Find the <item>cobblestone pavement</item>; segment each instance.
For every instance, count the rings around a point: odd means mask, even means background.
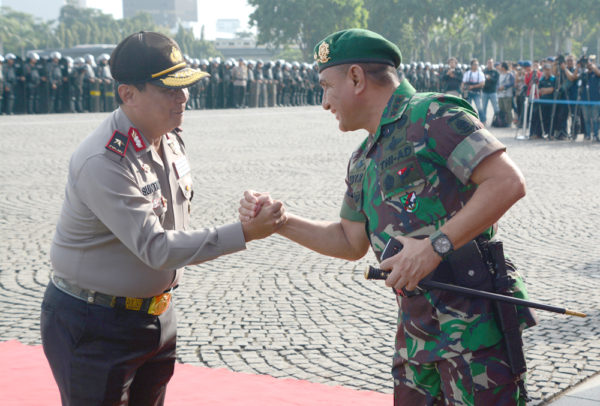
[[[375,263],[372,254],[357,263],[320,256],[276,236],[249,244],[248,250],[189,268],[176,296],[179,328],[178,355],[182,362],[243,372],[293,378],[391,393],[390,369],[396,308],[392,293],[379,281],[365,281],[361,275],[367,264]],[[501,220],[501,235],[508,251],[526,276],[532,299],[586,312],[590,317],[583,319],[539,312],[540,325],[525,332],[532,404],[539,404],[600,370],[600,250],[598,246],[600,223],[600,145],[581,142],[515,141],[513,130],[493,131],[509,148],[510,155],[522,169],[528,182],[528,195]],[[244,189],[267,190],[286,203],[289,211],[316,219],[337,219],[344,188],[343,180],[349,155],[365,133],[341,134],[333,117],[316,107],[282,109],[188,112],[185,121],[185,138],[195,178],[194,226],[212,226],[236,220],[238,202]],[[24,343],[39,344],[39,307],[50,269],[49,247],[61,205],[69,156],[81,139],[98,125],[104,114],[1,117],[0,206],[0,340],[17,339]]]

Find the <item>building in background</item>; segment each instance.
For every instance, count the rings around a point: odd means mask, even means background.
[[[225,37],[231,37],[231,38],[235,37],[236,32],[240,29],[241,24],[239,19],[218,19],[216,22],[216,31],[218,36],[221,35],[226,34]]]
[[[270,49],[263,45],[258,45],[257,47],[256,39],[251,37],[245,38],[218,38],[214,41],[215,47],[223,56],[226,59],[232,58],[234,59],[243,58],[249,60],[261,60],[266,61],[274,59],[276,50]]]
[[[133,17],[140,12],[147,12],[152,16],[156,24],[172,28],[176,27],[178,23],[185,22],[198,22],[198,16],[197,0],[123,0],[123,17],[128,18]]]

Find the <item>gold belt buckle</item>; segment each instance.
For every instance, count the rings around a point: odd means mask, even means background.
[[[148,314],[157,316],[163,314],[167,309],[170,303],[171,299],[171,293],[167,292],[152,298],[150,305],[148,309]]]

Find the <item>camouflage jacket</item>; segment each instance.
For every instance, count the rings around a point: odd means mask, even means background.
[[[477,185],[470,181],[471,173],[483,159],[505,147],[483,127],[471,105],[457,97],[433,93],[417,93],[407,80],[403,80],[388,102],[375,134],[370,134],[353,154],[348,165],[347,190],[341,209],[341,217],[353,221],[364,222],[371,245],[378,259],[388,239],[400,235],[414,237],[429,236],[462,208],[474,193]],[[433,290],[424,294],[408,298],[397,297],[400,308],[396,344],[398,362],[409,360],[420,363],[435,361],[496,344],[502,337],[493,315],[491,303],[486,300],[465,298],[452,293]],[[526,293],[520,277],[515,272],[515,296],[525,297]],[[492,236],[491,227],[487,232],[488,237]]]

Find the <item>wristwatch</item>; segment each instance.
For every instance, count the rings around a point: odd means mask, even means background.
[[[450,240],[447,235],[440,230],[439,230],[428,236],[434,251],[441,257],[444,259],[453,252],[454,248]]]

